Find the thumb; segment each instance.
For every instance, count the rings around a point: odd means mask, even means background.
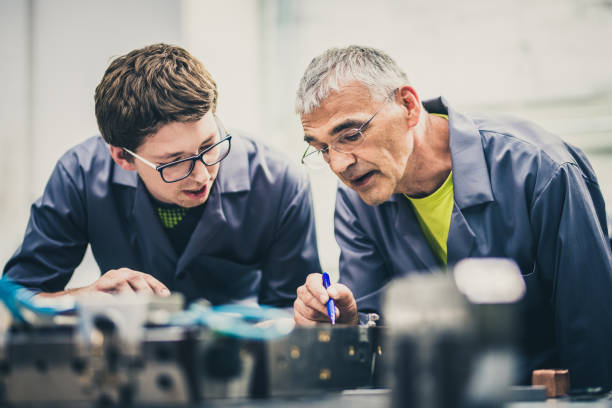
[[[337,322],[341,323],[356,324],[358,323],[357,305],[353,294],[349,288],[342,284],[337,283],[330,286],[327,290],[330,297],[334,299],[335,304],[338,309],[339,313]]]
[[[354,297],[350,289],[346,286],[342,284],[336,283],[329,286],[327,290],[329,296],[334,299],[335,303],[340,307],[349,305],[355,303]]]

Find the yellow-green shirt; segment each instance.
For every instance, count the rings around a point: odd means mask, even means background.
[[[428,196],[421,198],[413,198],[405,195],[413,205],[419,223],[427,241],[433,252],[443,265],[447,265],[447,241],[450,225],[454,199],[452,175],[452,170],[444,183],[434,192]]]
[[[412,204],[417,216],[418,221],[427,241],[435,256],[440,260],[443,265],[447,265],[447,242],[454,200],[454,195],[452,175],[452,170],[449,175],[441,187],[429,196],[421,198],[413,198],[406,196]],[[448,120],[448,116],[443,114],[433,114],[444,118]]]

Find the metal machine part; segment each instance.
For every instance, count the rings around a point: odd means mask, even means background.
[[[387,341],[387,361],[392,361],[393,370],[389,380],[393,390],[393,406],[397,408],[410,406],[428,408],[475,407],[500,407],[506,401],[508,388],[514,379],[515,361],[514,341],[516,304],[521,298],[525,290],[518,267],[510,261],[501,259],[469,259],[457,264],[452,273],[417,274],[411,275],[391,285],[385,300],[385,311],[386,321],[390,329]]]
[[[30,325],[27,321],[5,327],[1,334],[0,377],[0,406],[58,406],[69,407],[92,406],[109,407],[113,406],[132,407],[157,405],[170,406],[188,406],[218,399],[240,399],[286,395],[298,396],[370,385],[372,381],[373,355],[376,351],[374,327],[343,327],[299,328],[280,337],[279,324],[267,323],[274,336],[250,339],[221,333],[201,324],[170,325],[163,305],[156,305],[155,313],[162,324],[151,324],[151,298],[142,297],[102,296],[78,300],[75,324],[58,325],[54,323]],[[262,335],[265,326],[259,326],[257,331],[246,331],[242,321],[241,332]],[[218,325],[229,331],[236,320],[228,318],[225,324]],[[216,319],[224,319],[225,314],[214,315]],[[209,318],[216,313],[211,307],[210,313]]]
[[[296,396],[320,393],[324,391],[335,391],[352,388],[372,386],[376,358],[382,350],[378,347],[376,333],[380,328],[357,327],[321,325],[313,328],[296,327],[287,337],[265,343],[265,348],[268,384],[267,389],[268,396]]]

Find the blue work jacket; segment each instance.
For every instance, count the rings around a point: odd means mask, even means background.
[[[202,215],[183,253],[177,254],[163,228],[146,189],[136,172],[125,171],[112,160],[108,147],[100,137],[91,138],[70,150],[59,160],[41,197],[33,204],[23,243],[5,267],[4,274],[22,285],[48,292],[63,290],[74,270],[80,264],[89,243],[101,272],[124,267],[150,274],[165,284],[172,291],[182,292],[188,300],[204,298],[215,304],[232,302],[257,297],[259,303],[283,307],[291,306],[296,296],[296,288],[303,283],[308,274],[320,271],[317,250],[310,185],[307,177],[297,165],[292,165],[279,153],[251,139],[232,132],[231,149],[227,158],[222,162]]]
[[[604,202],[593,170],[582,152],[534,124],[508,117],[466,116],[451,109],[443,98],[423,103],[431,113],[448,113],[454,190],[454,205],[447,242],[447,257],[449,266],[466,257],[507,257],[516,261],[522,272],[527,290],[521,306],[521,340],[524,356],[523,380],[528,382],[531,368],[569,368],[573,387],[596,385],[612,388],[612,257],[608,239]],[[341,250],[339,280],[354,291],[360,311],[380,311],[380,294],[391,279],[418,271],[429,271],[441,267],[422,232],[410,202],[398,193],[380,206],[367,206],[351,188],[340,185],[337,193],[335,219],[336,238]]]

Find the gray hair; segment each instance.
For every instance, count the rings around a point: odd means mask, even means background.
[[[382,51],[372,48],[352,45],[345,48],[331,48],[313,59],[302,76],[297,93],[295,109],[299,115],[307,114],[318,108],[324,99],[333,91],[338,91],[341,86],[349,82],[355,81],[363,83],[369,90],[373,98],[384,98],[397,88],[403,85],[410,85],[407,76],[399,67],[391,57]]]

